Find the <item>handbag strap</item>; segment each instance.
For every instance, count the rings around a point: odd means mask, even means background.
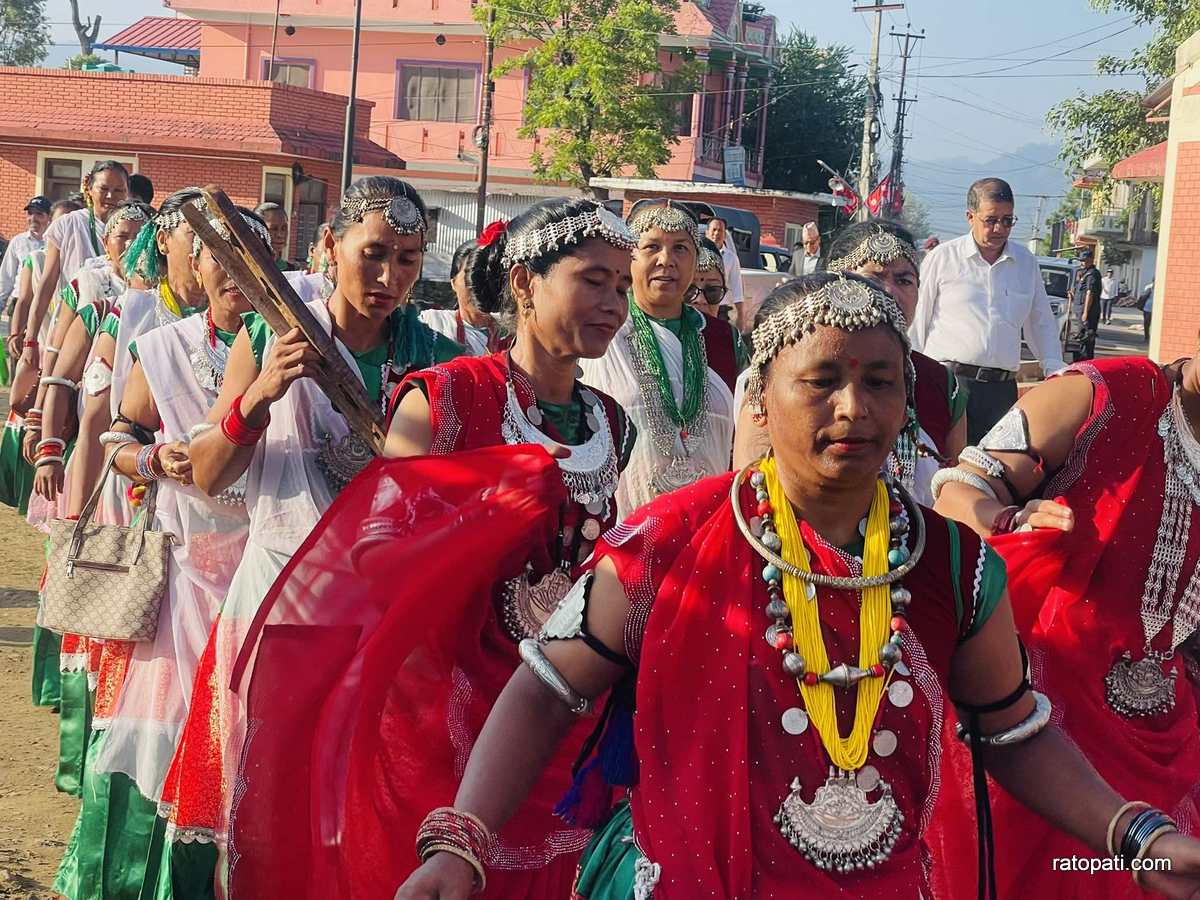
[[[67,561],[73,561],[78,558],[82,545],[84,528],[89,524],[97,508],[102,491],[112,471],[116,456],[125,444],[117,444],[106,455],[101,476],[96,486],[83,508],[73,530],[70,548]],[[139,533],[138,545],[134,558],[135,562],[140,556],[148,524],[154,516],[158,482],[153,481],[148,484],[143,507],[143,516]]]

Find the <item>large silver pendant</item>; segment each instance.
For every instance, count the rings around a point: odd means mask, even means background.
[[[203,390],[213,393],[219,393],[223,382],[223,370],[218,370],[211,360],[204,347],[193,347],[189,354],[190,363],[197,383]]]
[[[317,464],[331,490],[335,493],[340,493],[374,457],[373,449],[352,430],[335,443],[331,435],[324,435],[322,448],[317,457]]]
[[[1176,674],[1174,670],[1164,674],[1161,661],[1150,655],[1134,662],[1130,652],[1126,651],[1115,662],[1105,677],[1106,697],[1109,706],[1117,713],[1128,718],[1151,716],[1167,712],[1174,708]]]
[[[881,793],[873,802],[858,784],[853,773],[840,771],[831,767],[828,779],[816,792],[812,803],[806,803],[802,798],[799,778],[792,781],[791,792],[781,805],[774,819],[782,835],[807,859],[819,869],[842,873],[873,868],[886,861],[900,835],[904,816],[895,801],[889,784],[881,779],[875,787]]]
[[[705,474],[690,461],[688,457],[673,456],[667,466],[655,473],[652,479],[652,488],[659,494],[669,493],[692,484],[701,479]]]
[[[524,573],[506,582],[502,587],[503,625],[510,638],[517,642],[530,637],[538,637],[561,601],[572,588],[573,583],[567,570],[562,567],[558,567],[535,583],[530,583],[528,573]]]

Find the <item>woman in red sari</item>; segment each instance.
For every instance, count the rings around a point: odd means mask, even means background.
[[[986,536],[1009,562],[1016,623],[1029,646],[1036,676],[1061,715],[1061,726],[1105,778],[1126,796],[1149,802],[1171,813],[1185,834],[1200,832],[1200,734],[1196,696],[1197,660],[1193,642],[1200,619],[1200,529],[1191,517],[1200,500],[1200,447],[1195,436],[1200,419],[1200,369],[1194,360],[1164,369],[1141,357],[1080,363],[1028,393],[977,445],[964,451],[964,465],[942,474],[938,508]],[[1054,859],[1087,853],[1075,838],[1054,832],[997,787],[992,795],[1000,889],[1041,897],[1052,889],[1059,898],[1130,898],[1141,896],[1123,873],[1066,876],[1053,870]],[[951,849],[968,818],[965,810],[947,802],[935,821],[937,838]],[[970,874],[946,868],[946,897],[959,897]]]
[[[369,657],[369,640],[387,647],[382,680],[356,678],[344,688],[315,685],[284,709],[266,700],[241,771],[247,790],[234,813],[232,843],[241,859],[230,870],[233,897],[279,896],[388,898],[417,863],[394,847],[411,845],[424,813],[453,799],[464,762],[494,700],[519,662],[517,643],[537,633],[568,589],[601,532],[616,523],[616,484],[633,442],[632,428],[613,399],[577,381],[578,359],[601,357],[627,316],[631,250],[637,241],[621,220],[593,201],[555,199],[538,204],[506,226],[497,222],[484,233],[467,271],[468,287],[486,312],[515,320],[516,339],[510,351],[454,360],[411,375],[397,389],[385,456],[423,459],[380,467],[356,482],[352,499],[333,507],[263,606],[267,612],[248,693],[271,688],[275,662],[286,657],[289,644],[272,641],[281,624],[310,625],[306,638],[320,639],[312,624],[344,623],[343,610],[361,627],[356,658]],[[505,568],[490,561],[508,544],[498,529],[456,524],[450,543],[476,542],[469,564],[473,591],[459,583],[464,567],[452,563],[429,522],[441,509],[468,510],[471,502],[453,493],[456,476],[472,451],[509,445],[541,445],[557,455],[562,480],[539,500],[554,530],[509,530],[514,568],[488,582],[484,574]],[[584,730],[553,761],[535,797],[498,837],[489,860],[495,871],[487,897],[566,900],[588,832],[558,820],[552,813],[584,737]],[[274,773],[292,768],[277,753],[312,749],[295,770],[340,773],[313,786],[312,802],[297,819],[283,813],[308,787],[280,784]],[[383,638],[387,626],[364,625],[362,609],[348,604],[361,591],[386,607],[404,634]],[[380,709],[355,730],[334,713],[342,699]],[[437,575],[437,614],[446,625],[432,625],[429,593],[417,584],[417,566]],[[315,706],[331,724],[295,732],[295,711]],[[512,482],[471,463],[485,498]],[[415,659],[428,671],[430,658],[444,659],[445,676],[411,681]],[[420,563],[410,565],[414,530],[422,535]],[[325,828],[338,837],[331,847],[310,842]],[[309,591],[312,578],[337,590]],[[330,658],[313,651],[313,666]],[[254,631],[243,654],[253,651]],[[368,497],[365,514],[355,510]]]
[[[892,299],[858,276],[820,274],[777,288],[758,316],[749,396],[767,420],[774,454],[737,473],[710,478],[650,503],[600,540],[594,565],[543,628],[543,642],[522,642],[524,662],[495,705],[467,766],[454,808],[433,811],[417,836],[424,864],[396,894],[400,900],[465,898],[487,873],[481,862],[496,829],[512,815],[557,740],[591,701],[636,671],[633,729],[622,736],[615,710],[601,744],[600,765],[610,781],[633,781],[628,811],[617,810],[584,855],[577,895],[589,898],[835,898],[928,896],[927,855],[920,833],[936,796],[942,691],[956,699],[991,775],[1044,816],[1100,850],[1110,823],[1131,853],[1171,859],[1173,875],[1145,875],[1146,884],[1182,899],[1200,888],[1200,845],[1177,834],[1155,813],[1133,832],[1132,813],[1049,721],[1049,703],[1028,689],[998,558],[974,535],[915,503],[879,473],[905,418],[913,387],[902,316]],[[631,737],[635,757],[620,758]]]

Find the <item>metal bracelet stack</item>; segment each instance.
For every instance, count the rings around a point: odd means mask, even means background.
[[[999,500],[994,489],[987,480],[975,473],[957,468],[944,468],[938,470],[931,479],[931,490],[935,501],[939,496],[944,485],[949,482],[958,482],[974,488],[993,500]]]
[[[486,876],[483,863],[492,845],[492,836],[486,825],[476,816],[470,813],[450,807],[440,807],[430,812],[419,827],[416,840],[416,853],[423,863],[439,852],[449,853],[462,859],[471,866],[475,874],[474,893],[482,892],[486,886]]]
[[[154,471],[154,462],[163,445],[156,443],[145,445],[139,450],[136,458],[135,467],[138,478],[146,482],[155,481],[161,476]]]

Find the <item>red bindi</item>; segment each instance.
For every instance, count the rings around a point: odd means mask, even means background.
[[[859,362],[857,358],[852,357],[848,359],[848,365],[852,368],[858,368]]]

